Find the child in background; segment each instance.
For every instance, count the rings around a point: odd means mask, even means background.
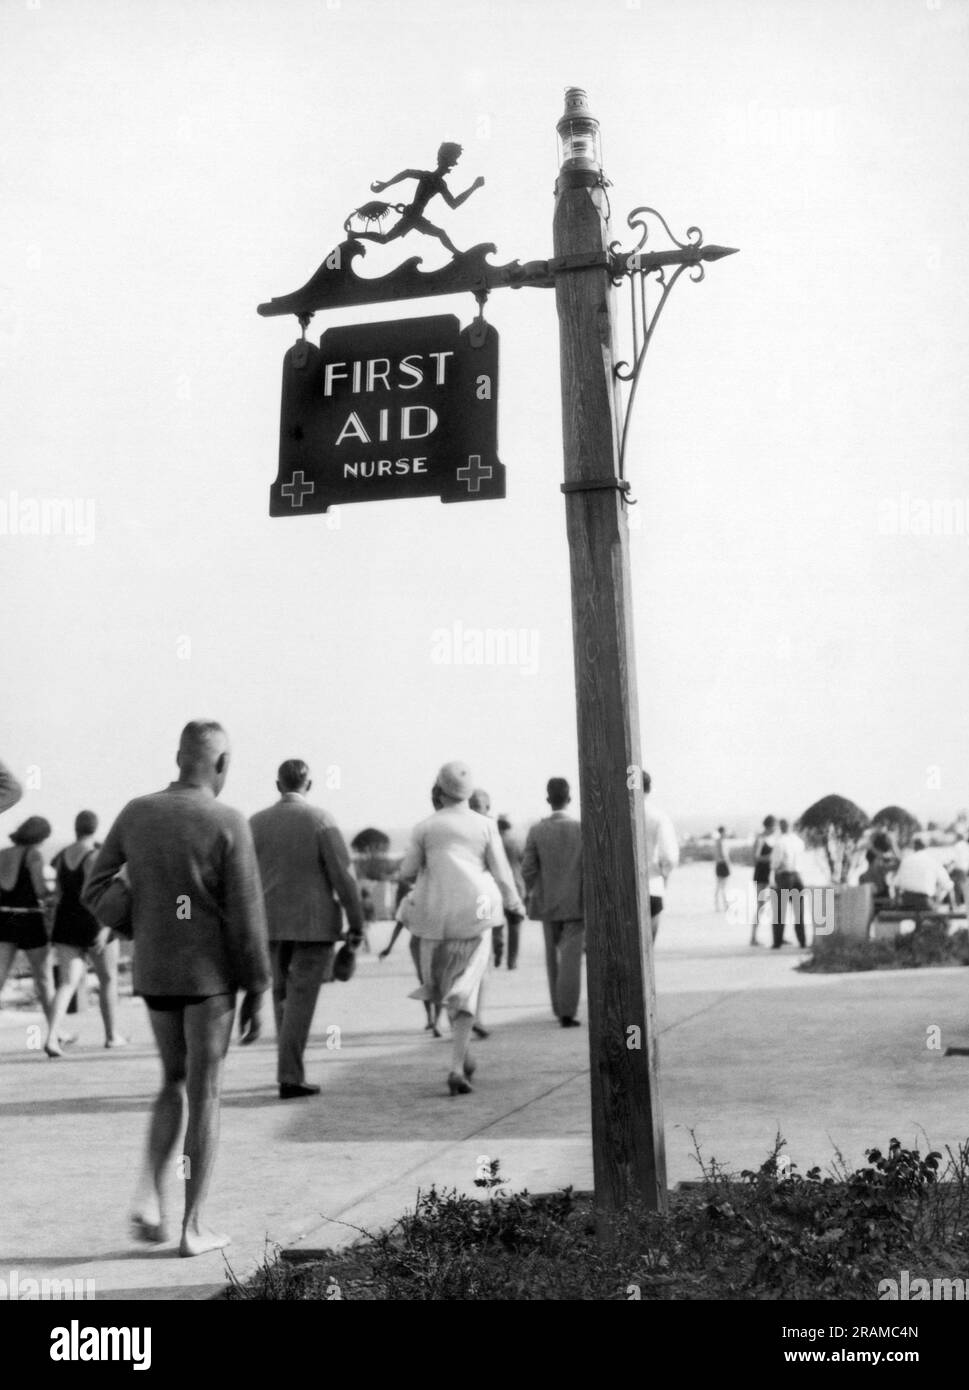
[[[394,930],[387,947],[379,953],[378,959],[382,960],[389,956],[398,937],[405,926],[409,931],[409,917],[413,902],[413,895],[405,883],[398,885]],[[431,1031],[435,1039],[442,1036],[439,1025],[442,1006],[434,1004],[429,1001],[423,1001],[426,1018],[425,1031]],[[419,984],[423,985],[420,969],[420,939],[411,932],[409,945]]]

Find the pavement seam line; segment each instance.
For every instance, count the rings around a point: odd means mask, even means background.
[[[658,1036],[662,1036],[680,1026],[720,1006],[727,1000],[733,998],[741,998],[754,992],[748,989],[737,991],[727,991],[710,1003],[698,1009],[693,1013],[675,1021],[658,1030]]]
[[[585,1067],[560,1081],[541,1093],[464,1135],[461,1139],[450,1141],[397,1175],[396,1182],[403,1182],[429,1163],[436,1160],[487,1131],[508,1118],[545,1099],[558,1090],[588,1073],[589,1068]],[[384,1183],[374,1187],[341,1208],[335,1216],[321,1215],[323,1221],[352,1226],[353,1223],[340,1222],[341,1217],[379,1192],[386,1190],[388,1184]]]

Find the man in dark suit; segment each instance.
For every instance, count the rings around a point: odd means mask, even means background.
[[[5,765],[0,761],[0,812],[9,809],[21,799],[23,792],[21,785]]]
[[[341,904],[347,915],[350,945],[356,947],[363,937],[363,918],[357,885],[350,872],[348,850],[336,823],[326,812],[305,800],[312,785],[308,766],[296,758],[281,764],[276,784],[281,800],[250,818],[260,872],[268,922],[278,1049],[278,1083],[281,1100],[319,1094],[320,1087],[305,1082],[303,1058],[321,985],[329,972],[335,947],[342,934]]]
[[[579,1027],[577,1017],[581,988],[581,971],[585,940],[582,892],[582,839],[580,822],[566,812],[571,800],[569,783],[563,778],[554,777],[547,783],[547,800],[553,813],[531,828],[527,837],[521,868],[524,881],[529,891],[529,916],[543,921],[547,971],[552,1007],[563,1028]]]

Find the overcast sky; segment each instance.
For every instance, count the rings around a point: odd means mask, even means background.
[[[654,204],[681,238],[689,224],[742,253],[677,286],[658,330],[632,427],[628,470],[638,502],[631,542],[642,730],[657,799],[680,821],[797,813],[832,790],[872,811],[889,800],[939,818],[968,803],[966,594],[969,587],[969,313],[965,237],[969,219],[969,5],[958,0],[530,0],[285,0],[4,0],[0,6],[0,367],[2,658],[0,753],[31,786],[6,823],[43,812],[63,839],[81,806],[110,819],[127,799],[168,782],[179,728],[190,717],[221,718],[235,743],[226,799],[250,812],[272,799],[278,761],[300,755],[316,772],[318,798],[347,827],[408,825],[424,814],[438,764],[460,756],[516,820],[541,814],[545,778],[577,770],[554,293],[538,289],[495,292],[486,313],[501,335],[499,453],[508,470],[507,500],[445,507],[434,498],[350,506],[324,517],[269,519],[269,489],[277,470],[281,358],[298,331],[294,319],[259,319],[256,303],[299,287],[342,236],[343,219],[399,168],[431,166],[442,139],[465,145],[451,188],[487,180],[460,210],[433,213],[460,246],[494,240],[500,261],[548,257],[563,89],[584,85],[601,120],[615,237],[632,246],[626,213]],[[521,632],[519,661],[492,667],[440,664],[440,629]],[[80,535],[14,535],[24,502],[77,499]],[[426,313],[474,314],[472,296],[317,315],[310,328]],[[416,236],[366,254],[365,275],[419,253],[428,268],[447,259],[435,243]]]

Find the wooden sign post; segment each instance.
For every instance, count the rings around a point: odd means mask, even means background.
[[[639,1198],[652,1210],[667,1209],[664,1137],[658,1072],[655,1007],[625,495],[619,477],[619,439],[622,416],[615,367],[613,286],[606,252],[610,242],[606,195],[597,158],[598,123],[589,114],[584,92],[570,88],[559,129],[565,158],[557,182],[553,229],[555,257],[587,262],[587,268],[556,277],[556,298],[559,319],[567,526],[571,565],[573,628],[583,840],[583,879],[586,934],[594,1171],[597,1210],[608,1214]]]
[[[701,229],[692,225],[681,242],[654,207],[636,207],[626,222],[641,238],[631,253],[611,243],[597,122],[580,88],[569,88],[558,129],[564,154],[556,188],[553,258],[491,265],[494,244],[481,242],[463,252],[422,214],[428,199],[444,191],[453,210],[484,182],[480,178],[454,199],[443,180],[462,152],[449,142],[439,148],[437,170],[408,170],[370,186],[375,193],[408,178],[419,180],[411,205],[365,203],[345,220],[346,235],[301,288],[258,305],[263,317],[294,314],[304,333],[285,358],[278,475],[271,490],[271,516],[307,515],[337,503],[437,494],[444,503],[505,497],[505,470],[497,458],[497,334],[483,319],[484,302],[495,288],[555,288],[559,316],[567,526],[570,552],[581,793],[592,1088],[592,1126],[597,1210],[605,1216],[637,1200],[661,1212],[667,1205],[664,1140],[658,1073],[655,1006],[626,512],[628,488],[622,474],[629,415],[654,329],[673,286],[685,272],[695,283],[704,277],[704,264],[735,253],[733,248],[704,244]],[[480,306],[477,321],[459,334],[457,320],[445,316],[326,330],[317,349],[304,336],[316,311],[466,292]],[[414,233],[437,238],[453,252],[447,266],[426,272],[415,255],[380,277],[361,276],[355,268],[369,240],[384,243]],[[614,286],[624,282],[632,291],[633,365],[615,361]],[[658,221],[674,246],[646,250],[651,226]],[[386,232],[370,229],[393,211],[398,218]],[[619,381],[632,383],[625,413],[619,398]],[[647,279],[659,294],[652,311],[647,304]]]

